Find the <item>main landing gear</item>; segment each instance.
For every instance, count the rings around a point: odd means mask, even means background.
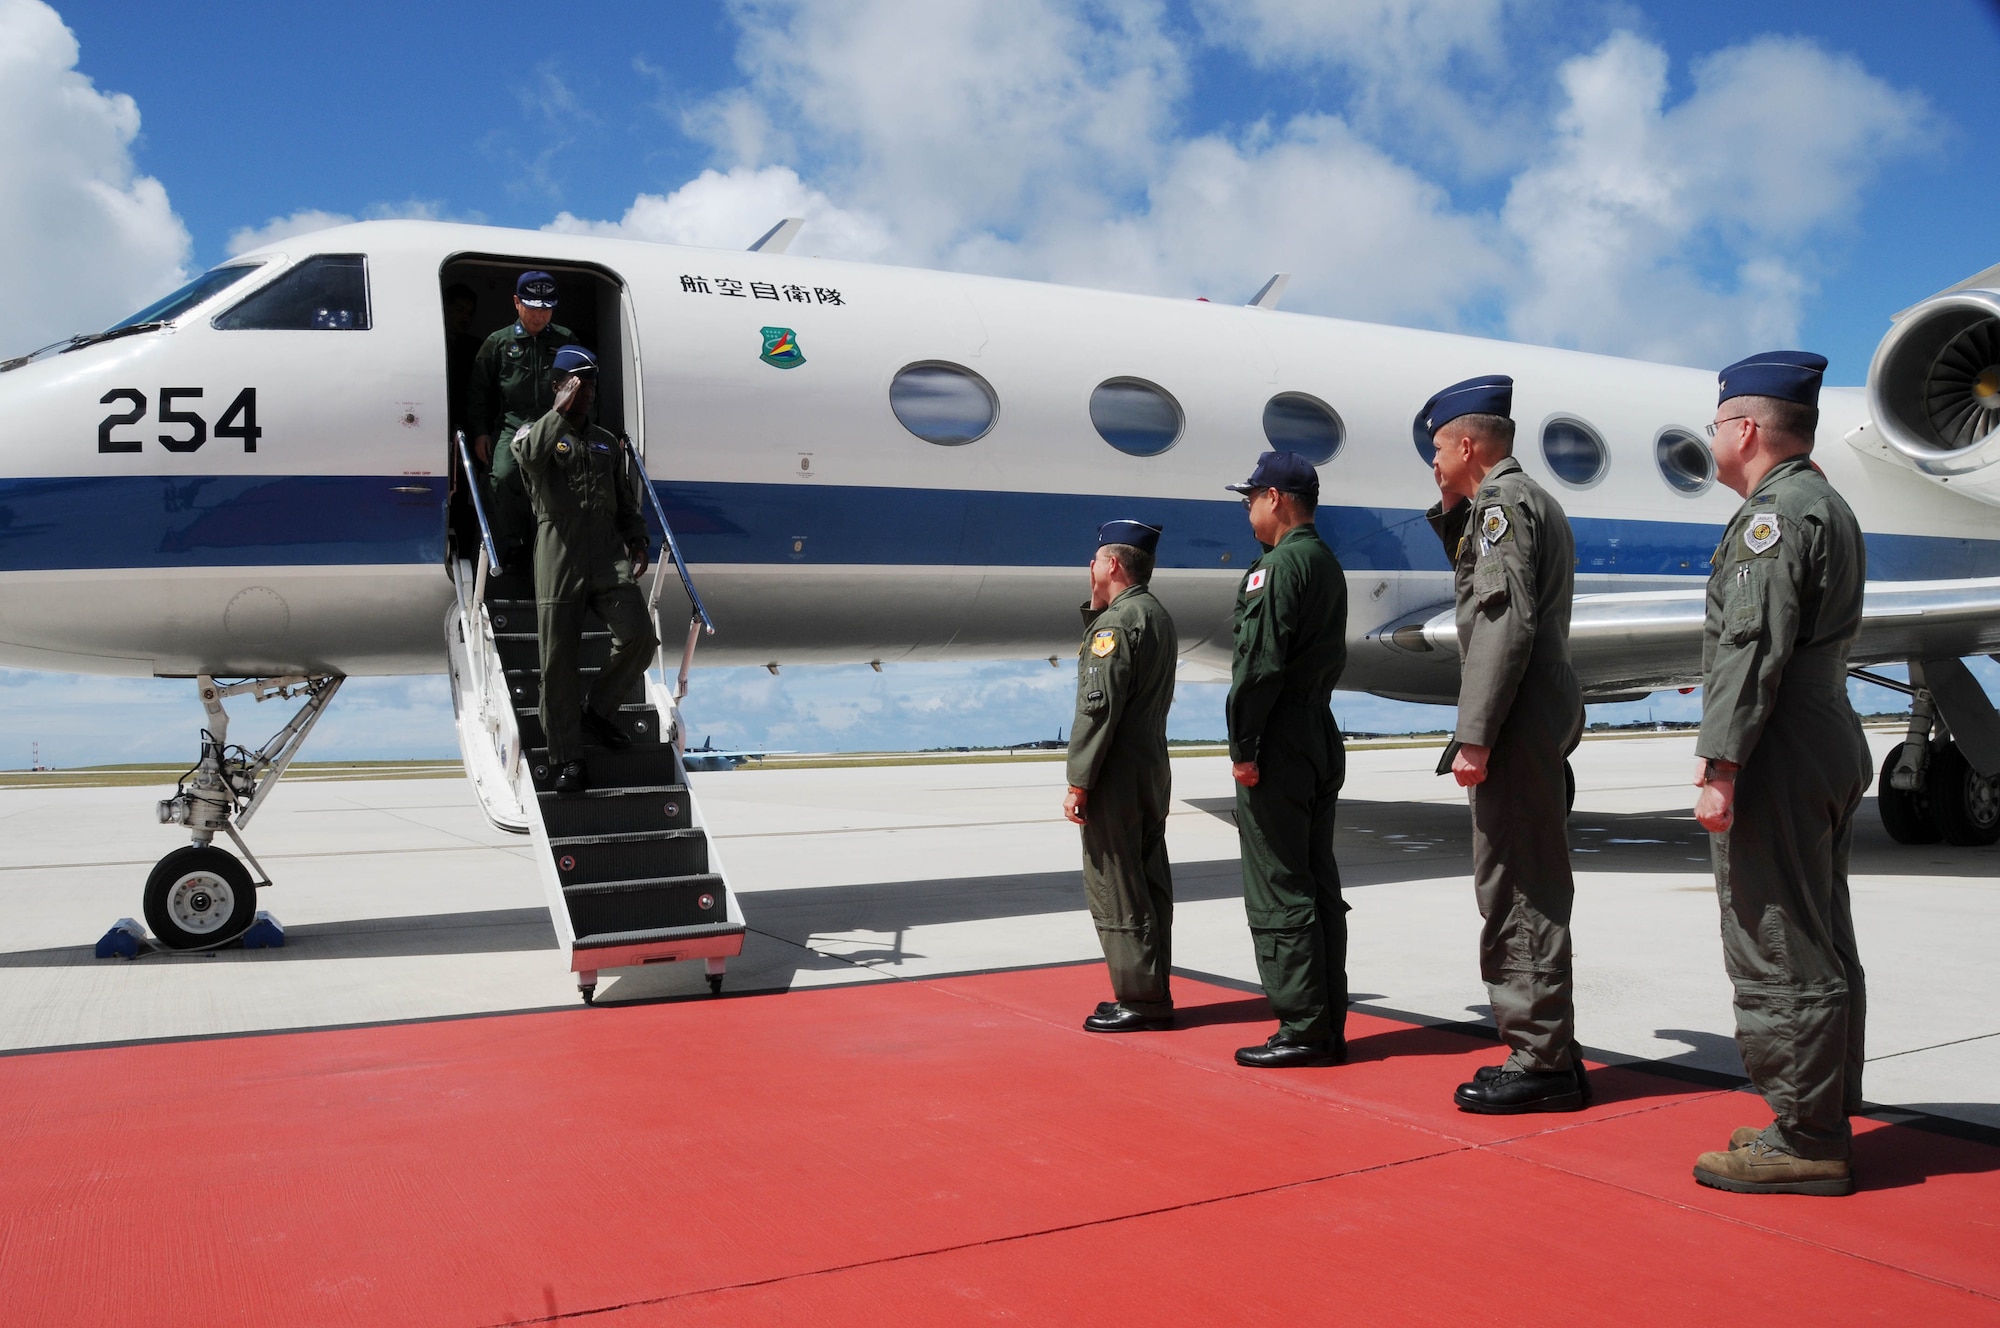
[[[2000,769],[1992,776],[1982,774],[1953,735],[1926,675],[1926,665],[1912,662],[1908,687],[1862,670],[1854,672],[1863,679],[1906,692],[1912,699],[1912,713],[1905,740],[1886,754],[1875,787],[1883,827],[1895,842],[1912,845],[1942,842],[1956,846],[1985,846],[2000,841]],[[1930,672],[1950,671],[1954,682],[1939,681],[1939,686],[1958,686],[1950,700],[1961,708],[1953,714],[1981,743],[1991,737],[1984,730],[1992,713],[1982,694],[1966,690],[1956,677],[1964,667],[1955,660],[1929,662]]]
[[[271,882],[239,834],[274,786],[341,685],[342,677],[294,675],[221,683],[204,674],[197,679],[200,698],[207,713],[198,764],[179,782],[175,795],[157,804],[160,823],[188,826],[193,842],[166,855],[154,867],[146,884],[142,907],[148,927],[163,946],[174,951],[215,948],[241,936],[255,921],[257,889]],[[223,700],[248,693],[258,701],[304,697],[306,701],[277,734],[255,752],[227,744],[228,719]],[[234,855],[213,843],[218,832],[227,836],[257,877]]]

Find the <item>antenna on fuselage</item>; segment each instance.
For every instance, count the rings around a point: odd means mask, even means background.
[[[1281,272],[1272,276],[1248,303],[1248,307],[1275,309],[1289,281],[1290,274]]]
[[[749,252],[784,253],[803,225],[803,218],[784,218],[748,247]]]

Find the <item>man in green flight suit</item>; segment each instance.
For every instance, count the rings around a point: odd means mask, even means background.
[[[1083,1021],[1086,1030],[1109,1033],[1166,1029],[1174,1025],[1170,982],[1173,895],[1165,837],[1171,782],[1165,725],[1174,694],[1178,642],[1174,621],[1148,588],[1162,528],[1135,521],[1112,521],[1098,528],[1098,550],[1090,566],[1091,600],[1083,609],[1084,637],[1079,653],[1076,708],[1068,747],[1065,816],[1081,827],[1086,897],[1107,962],[1114,1000],[1102,1003]]]
[[[477,350],[466,386],[465,417],[476,455],[489,469],[485,480],[487,509],[503,564],[511,566],[521,561],[535,532],[534,516],[508,444],[519,430],[544,416],[553,404],[552,363],[558,350],[574,341],[573,333],[552,321],[557,301],[556,282],[547,272],[531,271],[519,275],[514,302],[518,321],[493,332]]]
[[[1434,396],[1418,415],[1418,427],[1435,445],[1433,469],[1442,500],[1426,514],[1454,567],[1460,664],[1459,711],[1447,768],[1468,792],[1472,816],[1474,891],[1481,918],[1480,967],[1507,1059],[1457,1088],[1453,1098],[1462,1111],[1486,1114],[1574,1111],[1589,1103],[1590,1089],[1575,1042],[1570,932],[1574,888],[1567,838],[1566,757],[1580,739],[1585,714],[1568,644],[1575,559],[1573,535],[1563,509],[1513,458],[1512,377],[1493,375],[1459,382]]]
[[[1343,570],[1313,525],[1319,486],[1313,463],[1288,450],[1263,453],[1246,483],[1224,486],[1243,495],[1253,533],[1266,550],[1240,584],[1234,614],[1235,653],[1226,710],[1248,920],[1262,984],[1281,1025],[1265,1044],[1236,1050],[1238,1065],[1267,1068],[1340,1064],[1345,1060],[1347,914],[1333,851],[1335,807],[1344,776],[1345,750],[1329,702],[1346,660],[1346,587]]]
[[[587,421],[596,388],[597,362],[588,350],[571,344],[553,355],[554,405],[547,413],[515,434],[510,445],[536,519],[534,565],[541,672],[540,716],[557,793],[583,793],[589,785],[582,752],[584,732],[605,748],[622,749],[632,742],[610,717],[650,663],[660,641],[636,579],[648,565],[649,539],[619,438]],[[593,610],[607,623],[613,637],[612,654],[585,697],[580,700],[579,653],[586,617]]]
[[[1700,1154],[1693,1170],[1698,1183],[1735,1192],[1838,1195],[1852,1192],[1850,1116],[1861,1110],[1866,988],[1851,914],[1847,873],[1854,815],[1873,774],[1867,746],[1846,692],[1847,656],[1861,624],[1866,563],[1862,532],[1849,507],[1811,461],[1825,358],[1805,352],[1775,350],[1722,369],[1716,420],[1710,427],[1718,479],[1746,499],[1726,528],[1708,580],[1696,818],[1710,832],[1726,970],[1734,988],[1737,1039],[1748,1075],[1775,1115],[1769,1128],[1739,1127],[1726,1150]]]

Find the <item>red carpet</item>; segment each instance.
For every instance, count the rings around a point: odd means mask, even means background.
[[[1856,1146],[1863,1192],[1842,1200],[1730,1196],[1693,1185],[1692,1157],[1763,1114],[1756,1099],[1631,1070],[1600,1072],[1598,1105],[1574,1117],[1473,1118],[1451,1108],[1449,1091],[1496,1050],[1464,1035],[1355,1016],[1349,1067],[1284,1073],[1237,1070],[1228,1052],[1270,1031],[1261,999],[1180,980],[1184,1027],[1174,1033],[1099,1038],[1076,1026],[1104,990],[1101,968],[1088,966],[732,999],[0,1058],[0,1316],[8,1324],[484,1325],[550,1319],[596,1325],[1052,1323],[1709,1324],[2000,1323],[2000,1149],[1903,1126],[1867,1125]]]

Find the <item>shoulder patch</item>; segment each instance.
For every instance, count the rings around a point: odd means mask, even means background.
[[[1250,573],[1244,584],[1244,590],[1246,594],[1259,592],[1265,585],[1267,580],[1267,569],[1259,568]]]
[[[1761,555],[1779,543],[1782,537],[1782,531],[1778,516],[1775,512],[1760,512],[1752,515],[1743,533],[1743,542],[1752,555]]]
[[[1496,543],[1505,538],[1510,528],[1510,524],[1504,507],[1497,504],[1486,509],[1482,517],[1481,526],[1481,534],[1488,544]]]
[[[554,449],[555,453],[560,456],[567,456],[571,450],[570,440],[565,437],[558,440]]]
[[[1101,629],[1094,633],[1090,648],[1092,655],[1102,658],[1112,654],[1117,648],[1117,635],[1115,629]]]

